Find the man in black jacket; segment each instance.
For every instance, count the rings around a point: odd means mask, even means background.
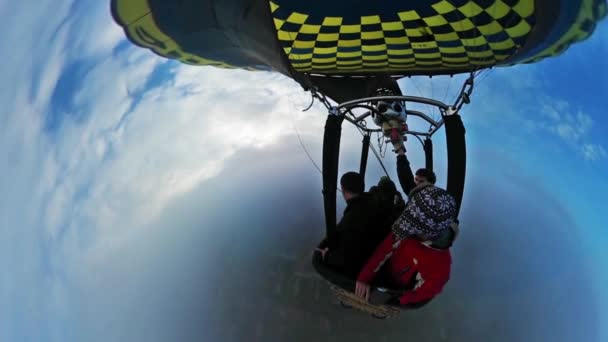
[[[418,169],[415,175],[413,174],[408,160],[405,153],[405,149],[402,143],[395,145],[395,151],[397,154],[397,172],[400,183],[405,194],[409,197],[412,190],[419,185],[427,182],[433,184],[436,182],[436,177],[433,171],[425,168]]]
[[[380,224],[382,212],[378,198],[364,191],[364,183],[361,175],[355,172],[348,172],[342,176],[340,181],[342,194],[347,204],[342,218],[336,227],[335,231],[328,236],[318,251],[322,254],[324,263],[344,275],[354,279],[358,274],[363,265],[388,232],[390,226],[384,227]]]

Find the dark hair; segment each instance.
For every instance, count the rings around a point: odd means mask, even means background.
[[[364,183],[363,179],[359,173],[355,172],[347,172],[340,178],[340,183],[344,190],[350,192],[354,194],[361,194],[364,190]]]
[[[426,178],[431,184],[435,184],[436,182],[436,176],[434,172],[430,170],[425,168],[422,168],[416,171],[416,175]]]

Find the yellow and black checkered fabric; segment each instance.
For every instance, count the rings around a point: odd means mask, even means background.
[[[295,0],[269,0],[268,4],[277,37],[292,66],[296,71],[323,74],[349,74],[383,72],[395,74],[449,74],[493,66],[536,62],[548,57],[559,55],[574,43],[588,38],[599,20],[606,16],[607,9],[605,0],[554,0],[560,4],[576,2],[575,22],[559,24],[567,27],[545,27],[546,30],[563,30],[561,36],[550,42],[535,41],[532,35],[534,28],[541,28],[536,0],[437,0],[385,1],[378,4],[376,13],[375,4],[369,3],[372,10],[359,16],[356,9],[332,10],[332,6],[309,5]],[[265,61],[248,58],[252,51],[243,51],[241,55],[228,41],[218,48],[204,39],[217,35],[216,41],[233,35],[221,25],[208,28],[204,25],[196,26],[205,31],[199,43],[185,35],[197,33],[178,26],[187,24],[165,12],[163,8],[181,6],[147,0],[112,0],[113,15],[131,41],[160,55],[189,64],[253,70],[284,69],[286,63],[280,58]],[[224,6],[232,0],[224,0],[212,5]],[[211,6],[213,2],[202,0],[199,2]],[[267,56],[254,51],[254,56]]]
[[[116,10],[118,18],[122,22],[128,37],[137,45],[148,48],[153,51],[158,55],[178,60],[183,63],[194,65],[207,65],[222,68],[234,68],[234,67],[222,61],[212,60],[188,51],[175,42],[175,40],[158,27],[151,9],[148,0],[126,0],[124,1],[115,1]],[[254,68],[242,68],[245,69],[254,70]]]
[[[603,18],[608,14],[608,7],[605,0],[583,0],[582,6],[575,23],[559,41],[535,56],[523,61],[517,61],[517,63],[535,63],[545,58],[559,55],[565,51],[569,46],[577,42],[583,41],[591,35],[598,21]]]
[[[273,0],[270,5],[278,37],[293,67],[300,72],[339,73],[384,71],[395,72],[406,72],[431,70],[470,70],[493,66],[511,57],[525,42],[535,23],[534,1],[518,0],[474,1],[460,1],[462,5],[454,6],[455,1],[437,0],[428,2],[424,9],[399,11],[391,15],[372,15],[355,18],[333,17],[316,17],[281,7],[280,0]]]

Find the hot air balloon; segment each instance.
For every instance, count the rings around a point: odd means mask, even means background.
[[[447,190],[460,206],[464,187],[466,165],[465,130],[459,112],[470,100],[477,76],[486,69],[535,62],[559,55],[575,43],[587,39],[608,10],[604,0],[422,0],[400,1],[340,0],[327,1],[265,0],[181,0],[111,0],[111,9],[114,19],[122,28],[130,41],[157,54],[186,64],[278,72],[293,79],[328,109],[323,148],[323,192],[327,233],[336,228],[336,195],[341,127],[344,120],[353,123],[364,136],[360,172],[365,175],[371,133],[380,131],[390,141],[408,135],[419,138],[424,147],[427,168],[433,169],[432,136],[445,125],[448,156]],[[469,74],[454,103],[445,103],[432,99],[403,95],[396,81],[404,77],[452,75]],[[315,262],[318,272],[335,284],[342,284],[335,290],[343,301],[353,300],[342,289],[352,287],[354,279],[341,279]],[[442,118],[436,120],[422,112],[409,109],[409,103],[420,103],[438,108]],[[410,115],[430,123],[427,132],[410,131],[405,121]],[[368,306],[366,311],[381,317],[391,316],[396,308],[387,306]],[[376,286],[376,294],[390,294],[392,290]],[[366,125],[371,117],[376,127]],[[357,115],[355,109],[363,110]]]

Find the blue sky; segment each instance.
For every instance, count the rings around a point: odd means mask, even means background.
[[[189,284],[203,284],[207,294],[212,286],[193,276],[192,269],[214,270],[212,259],[220,253],[211,241],[232,234],[250,220],[253,226],[276,230],[277,236],[292,236],[288,229],[267,228],[277,223],[267,217],[279,207],[281,220],[300,222],[300,213],[277,205],[264,205],[257,197],[280,200],[283,189],[290,189],[293,201],[303,190],[300,212],[319,213],[320,176],[303,153],[294,132],[294,125],[319,165],[325,113],[319,105],[304,113],[310,97],[294,82],[275,73],[190,67],[166,60],[126,42],[122,31],[112,22],[108,4],[102,1],[43,1],[35,4],[0,2],[1,29],[3,33],[0,105],[0,265],[7,275],[0,278],[0,341],[140,340],[204,337],[200,332],[187,333],[166,324],[168,318],[203,309],[206,297],[193,301],[198,289]],[[560,218],[569,218],[564,239],[581,248],[566,248],[554,260],[575,259],[588,279],[599,321],[608,319],[607,304],[608,272],[605,268],[608,218],[603,205],[608,188],[608,122],[603,105],[608,89],[608,22],[603,22],[590,40],[574,46],[563,55],[537,64],[492,70],[475,91],[472,104],[461,112],[467,128],[469,163],[464,217],[475,218],[482,206],[475,196],[484,191],[503,195],[499,198],[484,195],[484,214],[495,209],[502,221],[511,213],[499,209],[512,206],[526,211],[536,224],[559,225]],[[458,87],[454,79],[400,81],[407,94],[432,96]],[[349,127],[344,132],[341,164],[342,170],[357,168],[360,136]],[[439,179],[446,174],[442,131],[435,140]],[[505,241],[524,241],[529,227],[505,233]],[[411,141],[407,146],[414,164],[422,163],[422,152]],[[250,228],[242,241],[259,241],[261,228]],[[591,336],[600,341],[608,339],[608,328],[599,327]],[[253,242],[241,252],[251,257],[263,252]],[[482,240],[483,232],[472,228],[467,243]],[[370,158],[370,179],[381,174],[374,161]],[[155,336],[136,327],[156,325]],[[457,282],[447,302],[459,295]],[[560,290],[569,291],[573,284],[560,284]],[[253,184],[256,179],[268,181],[269,186]],[[130,316],[144,317],[129,325]],[[321,223],[322,217],[304,218]],[[231,216],[240,224],[224,221]],[[394,162],[387,153],[387,167]]]

